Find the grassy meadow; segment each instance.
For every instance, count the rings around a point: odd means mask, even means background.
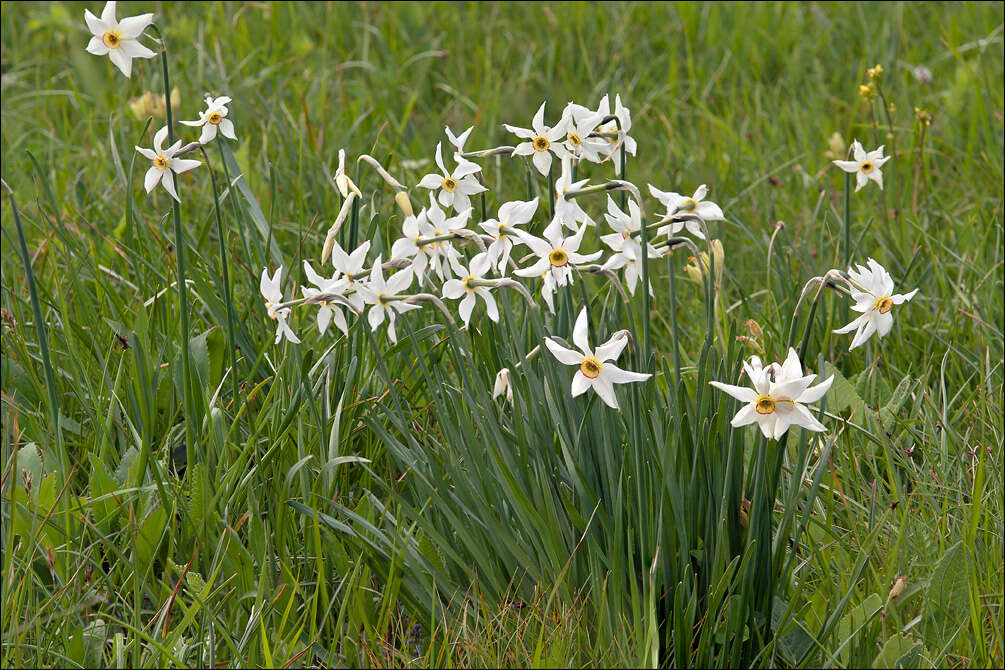
[[[143,191],[148,162],[133,147],[149,147],[164,111],[129,101],[164,89],[161,58],[136,59],[128,79],[105,57],[89,55],[83,3],[30,3],[2,4],[2,267],[0,660],[4,667],[601,666],[1000,667],[1005,660],[1003,420],[1005,66],[1002,3],[119,3],[119,18],[151,11],[168,50],[174,119],[195,119],[206,95],[227,96],[237,136],[188,155],[204,164],[178,177],[179,209],[163,188]],[[320,268],[327,231],[344,204],[335,182],[340,148],[361,195],[337,237],[347,252],[370,240],[369,260],[387,260],[405,219],[391,188],[358,156],[369,153],[406,186],[415,210],[429,203],[421,176],[435,171],[435,144],[473,125],[466,152],[515,143],[502,124],[526,127],[543,101],[551,124],[570,100],[593,108],[605,93],[629,106],[637,148],[623,175],[644,194],[649,224],[660,216],[646,184],[689,195],[703,183],[726,217],[707,226],[725,252],[709,276],[688,260],[704,243],[647,260],[653,296],[623,294],[610,275],[583,273],[555,295],[556,311],[530,306],[517,290],[496,289],[500,320],[491,322],[480,299],[466,329],[452,299],[398,315],[396,344],[360,316],[321,336],[310,304],[295,307],[289,321],[302,343],[278,343],[259,290],[260,274],[281,267],[285,295],[299,298],[307,261]],[[835,379],[821,406],[825,432],[794,429],[777,441],[729,424],[739,405],[707,382],[741,383],[742,359],[782,360],[791,344],[810,373]],[[544,336],[573,337],[575,316],[587,306],[594,345],[623,328],[633,333],[619,366],[654,375],[648,382],[618,386],[619,411],[595,395],[569,396],[571,374],[542,344]],[[808,280],[872,257],[913,300],[895,308],[893,330],[849,351],[850,336],[832,333],[857,315],[835,290],[800,298]],[[541,199],[529,231],[539,235],[548,222],[549,182],[520,158],[475,158],[488,192],[473,198],[472,229],[509,200]],[[882,184],[847,194],[855,179],[834,166],[853,141],[887,151]],[[615,177],[611,163],[580,165],[577,177],[598,186]],[[602,191],[575,200],[601,223],[607,197]],[[509,368],[514,402],[492,397],[496,373]],[[541,282],[520,279],[539,304]],[[604,249],[590,230],[583,249]],[[174,124],[186,142],[199,131]],[[627,192],[610,191],[623,209]]]

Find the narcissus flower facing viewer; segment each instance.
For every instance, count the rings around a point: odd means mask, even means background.
[[[440,143],[437,143],[435,158],[436,163],[443,174],[430,173],[424,176],[417,185],[438,193],[439,203],[446,207],[453,207],[458,213],[471,209],[470,196],[487,190],[473,175],[481,171],[481,166],[461,158],[459,153],[454,155],[458,166],[450,173],[444,165]]]
[[[205,100],[207,109],[199,114],[199,120],[193,121],[180,121],[180,123],[192,127],[202,127],[199,143],[204,145],[212,141],[216,136],[218,131],[225,137],[236,140],[233,122],[227,118],[228,110],[227,105],[233,100],[226,95],[214,99],[208,95]]]
[[[601,250],[591,254],[582,254],[578,253],[587,225],[585,224],[575,233],[567,238],[562,235],[562,222],[556,217],[543,231],[544,240],[519,229],[518,233],[525,243],[540,260],[528,267],[516,270],[515,274],[522,277],[531,277],[540,276],[550,270],[557,286],[564,286],[572,282],[571,266],[588,263],[598,259],[602,254]]]
[[[108,55],[112,63],[116,65],[125,76],[131,77],[132,58],[154,58],[156,53],[140,43],[138,39],[146,28],[153,22],[153,14],[149,13],[126,18],[118,22],[115,17],[116,1],[108,1],[105,6],[99,19],[86,8],[84,14],[85,21],[93,35],[86,48],[88,52],[99,56]]]
[[[553,338],[545,338],[545,344],[558,361],[563,364],[580,366],[572,381],[571,393],[574,398],[592,388],[606,405],[615,409],[619,408],[613,385],[647,380],[653,375],[646,373],[638,373],[622,370],[610,361],[616,360],[628,343],[628,335],[626,331],[618,331],[610,339],[595,350],[590,348],[588,340],[588,324],[586,307],[579,314],[574,327],[573,342],[581,351],[566,348]]]
[[[138,147],[134,148],[142,155],[150,160],[152,164],[144,177],[144,186],[147,193],[151,192],[158,182],[162,183],[165,189],[175,200],[180,201],[176,191],[174,180],[174,174],[180,174],[201,165],[200,161],[173,157],[183,145],[180,140],[166,149],[161,147],[168,136],[168,128],[165,126],[156,133],[153,140],[154,150]]]
[[[528,201],[513,201],[502,204],[498,211],[498,220],[494,219],[484,221],[478,224],[493,240],[487,250],[490,259],[501,275],[505,276],[511,251],[514,244],[521,244],[525,242],[517,236],[517,226],[522,226],[531,220],[538,207],[538,198]]]
[[[892,329],[893,318],[892,311],[895,306],[911,300],[918,291],[918,288],[906,294],[893,294],[894,284],[890,275],[875,259],[869,258],[866,266],[856,265],[858,271],[848,268],[848,281],[852,289],[851,296],[856,303],[852,309],[862,314],[855,320],[834,332],[840,334],[856,331],[849,349],[854,349],[869,339],[873,333],[878,333],[879,337],[883,337]]]
[[[532,161],[541,175],[545,176],[549,174],[552,162],[552,154],[560,160],[567,155],[568,151],[562,143],[566,138],[566,131],[565,124],[561,122],[554,128],[549,127],[544,124],[544,111],[546,102],[542,104],[532,120],[532,129],[525,129],[504,124],[505,129],[523,139],[528,140],[517,145],[513,152],[512,156],[521,156],[532,155]]]
[[[289,307],[282,307],[283,295],[281,287],[281,277],[283,268],[281,265],[270,279],[267,268],[263,268],[260,283],[260,291],[264,299],[269,318],[277,322],[277,328],[275,340],[275,344],[279,344],[284,337],[292,343],[299,344],[300,340],[288,325],[287,320],[291,311]]]
[[[765,437],[778,440],[793,424],[812,431],[826,431],[825,427],[813,416],[805,405],[817,401],[823,397],[833,382],[833,376],[814,386],[810,386],[817,375],[803,375],[803,370],[797,352],[791,348],[783,364],[773,363],[763,368],[760,358],[755,355],[744,364],[744,369],[754,388],[730,385],[714,381],[708,382],[714,387],[747,404],[738,411],[731,421],[732,427],[740,427],[756,423]]]
[[[865,152],[861,144],[856,139],[852,145],[853,160],[832,160],[833,164],[846,172],[856,174],[856,192],[865,186],[871,180],[877,183],[882,191],[883,185],[882,173],[880,169],[890,157],[883,157],[884,146],[870,152]]]

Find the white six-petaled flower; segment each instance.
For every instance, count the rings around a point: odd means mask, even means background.
[[[451,173],[447,170],[442,159],[441,144],[437,143],[435,158],[436,163],[443,174],[430,173],[424,176],[418,184],[419,187],[426,188],[432,191],[438,191],[438,200],[444,207],[453,207],[458,213],[470,209],[470,196],[487,190],[473,175],[481,171],[481,166],[464,159],[456,152],[454,157],[458,165]]]
[[[566,135],[565,146],[575,158],[592,162],[599,163],[602,159],[601,153],[607,148],[607,142],[599,137],[591,137],[603,119],[603,115],[575,103],[569,103],[563,113],[562,125],[565,125]]]
[[[498,211],[498,219],[490,219],[478,224],[493,239],[488,247],[487,252],[490,260],[502,276],[506,276],[507,266],[512,248],[516,244],[524,244],[523,240],[517,235],[518,227],[526,224],[533,218],[538,206],[538,197],[530,201],[513,201],[502,204]]]
[[[906,294],[893,294],[894,283],[889,273],[875,259],[869,258],[866,266],[857,265],[857,271],[849,267],[848,277],[852,290],[851,297],[857,303],[851,308],[862,314],[850,323],[834,332],[841,334],[856,331],[849,349],[851,350],[861,345],[875,333],[882,337],[889,333],[893,322],[892,307],[911,300],[918,291],[918,288]]]
[[[156,133],[153,140],[153,149],[135,147],[136,151],[150,160],[152,164],[145,175],[144,186],[147,193],[151,192],[158,182],[162,183],[165,189],[174,199],[180,202],[175,185],[174,174],[180,174],[201,165],[201,161],[174,157],[183,144],[180,140],[167,148],[163,148],[163,144],[168,135],[168,128],[165,126]]]
[[[207,108],[204,112],[199,113],[199,120],[193,121],[180,121],[180,123],[192,127],[202,127],[199,143],[204,145],[212,141],[216,136],[218,132],[229,139],[237,140],[233,123],[227,116],[229,111],[227,106],[232,100],[228,95],[215,98],[207,96],[205,100]]]
[[[619,408],[613,385],[648,380],[652,375],[648,373],[639,373],[623,370],[610,361],[617,360],[628,342],[627,331],[620,331],[594,350],[589,347],[587,312],[585,306],[578,315],[573,332],[573,342],[581,351],[567,348],[552,338],[545,338],[545,344],[558,361],[563,364],[580,366],[572,381],[571,392],[573,397],[579,396],[592,388],[606,405],[615,409]]]
[[[428,251],[432,251],[432,244],[421,245],[422,240],[433,236],[433,229],[427,219],[426,210],[422,209],[417,215],[406,217],[402,224],[402,236],[395,241],[392,246],[390,260],[411,260],[411,268],[418,278],[421,285],[423,279],[423,274],[431,261]]]
[[[303,266],[308,279],[315,287],[301,287],[304,298],[318,305],[317,322],[320,333],[324,335],[332,321],[344,335],[348,335],[348,325],[344,314],[336,306],[345,305],[342,301],[349,285],[349,280],[337,274],[331,278],[326,278],[318,274],[307,260],[303,260]]]
[[[817,374],[804,375],[802,365],[795,350],[791,347],[783,364],[773,363],[763,368],[760,357],[754,356],[742,365],[754,388],[737,386],[711,381],[712,386],[745,403],[730,422],[734,428],[756,423],[765,437],[777,440],[793,425],[817,432],[826,430],[805,405],[815,402],[822,398],[833,382],[833,375],[815,386],[810,386]]]
[[[615,174],[620,176],[621,170],[621,160],[623,151],[635,157],[637,148],[636,140],[628,135],[632,124],[630,110],[623,106],[619,93],[617,93],[613,115],[620,121],[620,134],[617,122],[611,121],[598,127],[595,133],[608,136],[603,139],[609,144],[604,154],[609,156],[614,166]],[[599,105],[598,112],[603,119],[611,115],[608,95],[604,95]]]
[[[449,279],[443,284],[442,291],[443,297],[450,299],[462,298],[459,304],[459,314],[467,327],[476,301],[475,295],[482,297],[486,305],[486,311],[490,319],[494,322],[498,322],[499,314],[496,302],[490,291],[491,286],[477,285],[473,283],[482,280],[492,265],[491,260],[487,252],[482,252],[473,257],[467,270],[462,267],[457,268],[460,272],[461,279],[453,278]]]
[[[117,21],[115,17],[116,1],[108,1],[99,18],[85,8],[84,17],[92,36],[86,48],[88,52],[99,56],[108,55],[112,63],[116,65],[125,76],[131,77],[132,58],[154,58],[156,53],[140,43],[138,39],[147,27],[152,24],[154,15],[149,13],[127,18]]]
[[[402,293],[410,287],[413,279],[413,271],[409,268],[400,270],[385,280],[381,265],[381,258],[379,255],[373,264],[367,285],[358,287],[365,301],[371,305],[367,315],[371,330],[375,330],[386,319],[388,323],[387,330],[388,337],[393,344],[397,342],[395,327],[395,321],[397,314],[412,310],[419,309],[419,305],[403,302]]]
[[[512,156],[523,156],[532,155],[532,161],[541,175],[547,176],[550,171],[553,155],[560,159],[567,155],[567,150],[562,143],[566,135],[565,123],[561,122],[555,127],[549,127],[544,124],[544,111],[546,103],[542,104],[532,120],[532,129],[525,129],[504,124],[504,128],[518,137],[527,141],[518,144],[514,149]]]
[[[567,155],[561,159],[562,169],[561,174],[554,184],[555,192],[554,210],[556,218],[560,220],[565,226],[574,231],[579,229],[579,222],[588,225],[594,225],[593,221],[580,205],[575,197],[567,198],[568,194],[580,190],[588,183],[589,179],[573,181],[570,155]]]
[[[604,215],[608,223],[615,232],[600,236],[600,240],[614,252],[602,266],[606,270],[625,269],[624,276],[629,291],[633,296],[641,273],[642,253],[641,241],[632,235],[641,230],[641,214],[638,204],[633,200],[628,201],[629,214],[624,213],[608,194],[608,212]],[[648,258],[659,258],[660,252],[651,244],[647,244]],[[651,282],[649,288],[650,295],[654,295]]]
[[[284,337],[293,344],[299,344],[300,340],[288,325],[287,320],[291,311],[289,307],[283,306],[283,293],[281,287],[281,276],[284,268],[280,266],[270,279],[267,268],[263,268],[260,283],[260,291],[264,299],[269,318],[277,322],[277,330],[274,344],[279,344]]]
[[[521,230],[516,231],[526,244],[538,258],[537,262],[530,266],[516,270],[515,274],[522,277],[532,277],[541,276],[550,270],[557,286],[564,286],[572,282],[571,266],[592,262],[601,256],[601,250],[591,254],[582,254],[578,253],[587,225],[583,225],[577,232],[567,238],[562,235],[562,222],[556,217],[543,231],[543,240]]]
[[[856,192],[865,186],[871,180],[877,183],[882,191],[883,185],[882,173],[880,169],[890,157],[883,157],[884,146],[867,153],[858,141],[854,140],[851,148],[854,160],[834,160],[833,163],[845,172],[854,173],[856,177]]]
[[[689,232],[700,239],[705,239],[701,224],[697,219],[707,222],[724,220],[724,216],[720,207],[713,202],[704,200],[708,190],[703,183],[690,198],[674,192],[663,192],[650,184],[649,189],[652,195],[658,199],[666,208],[667,218],[680,217],[658,229],[658,235],[673,235],[679,232],[686,226]]]

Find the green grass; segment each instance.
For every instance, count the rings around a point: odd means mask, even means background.
[[[135,61],[132,80],[87,52],[82,5],[4,4],[2,18],[2,177],[13,193],[2,208],[2,648],[4,666],[197,664],[438,666],[619,665],[998,666],[1003,658],[1003,274],[1003,12],[1001,4],[498,5],[122,4],[118,16],[156,10],[181,100],[174,118],[194,119],[205,93],[230,95],[239,142],[206,151],[220,196],[218,213],[206,165],[180,180],[188,289],[190,378],[182,372],[174,222],[166,193],[144,194],[135,152],[164,121],[134,118],[125,101],[162,85],[159,61]],[[489,397],[496,370],[513,365],[547,332],[567,332],[584,295],[590,295],[594,342],[644,320],[641,294],[624,306],[602,277],[579,280],[552,325],[535,322],[510,291],[497,329],[477,309],[471,332],[455,332],[431,304],[399,321],[399,346],[358,324],[347,339],[318,338],[309,312],[293,316],[304,345],[277,347],[257,289],[261,267],[285,265],[284,286],[304,282],[300,259],[315,259],[342,201],[332,183],[339,149],[373,155],[409,186],[426,172],[445,123],[457,132],[474,124],[469,150],[511,142],[500,123],[525,126],[543,99],[552,121],[569,99],[592,106],[607,92],[620,94],[632,111],[639,156],[628,163],[628,179],[686,193],[705,182],[728,218],[711,229],[726,247],[724,282],[710,330],[703,291],[682,272],[687,251],[652,264],[651,363],[636,352],[629,366],[659,373],[644,389],[623,392],[621,414],[566,394],[569,371],[544,355],[513,376],[518,399],[512,410]],[[826,439],[795,433],[777,449],[727,427],[735,407],[704,383],[736,375],[738,359],[758,352],[773,360],[801,338],[808,305],[789,323],[804,282],[844,262],[844,178],[825,154],[832,134],[888,148],[883,192],[871,185],[851,198],[853,259],[879,259],[903,289],[921,288],[885,338],[848,353],[849,336],[830,335],[848,313],[838,295],[823,296],[803,352],[808,367],[840,375],[827,401]],[[386,255],[402,224],[390,190],[364,165],[358,233]],[[503,200],[527,197],[524,167],[507,158],[484,160],[490,217]],[[879,62],[892,118],[857,95],[868,69]],[[915,106],[935,115],[922,146]],[[911,74],[917,64],[931,69],[927,85]],[[582,201],[598,217],[603,196]],[[595,184],[611,173],[590,165]],[[674,373],[675,334],[683,373]],[[900,576],[904,592],[887,597]]]

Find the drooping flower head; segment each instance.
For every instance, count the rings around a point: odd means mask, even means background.
[[[579,314],[574,327],[573,342],[581,351],[567,348],[553,338],[545,338],[545,344],[559,362],[566,365],[574,365],[579,367],[572,381],[571,393],[574,398],[592,388],[606,405],[615,409],[619,408],[613,384],[647,381],[652,375],[647,373],[639,373],[623,370],[613,363],[619,357],[629,340],[627,331],[620,331],[594,350],[589,345],[587,312],[585,306]]]
[[[814,386],[810,386],[817,375],[804,375],[802,365],[795,350],[790,348],[786,359],[783,364],[773,363],[764,368],[759,357],[754,356],[744,363],[744,368],[753,388],[730,385],[714,381],[708,382],[714,387],[745,403],[730,422],[734,428],[757,423],[764,437],[777,440],[793,425],[817,432],[826,430],[805,405],[815,402],[822,398],[833,382],[833,376]]]
[[[397,314],[421,308],[419,305],[403,302],[401,294],[410,287],[413,279],[413,271],[409,268],[400,270],[385,280],[381,265],[381,259],[379,255],[374,263],[366,286],[360,286],[359,289],[367,303],[371,305],[367,315],[371,330],[375,330],[387,319],[387,336],[393,344],[397,342],[395,326],[395,321]]]
[[[289,307],[283,307],[283,293],[281,287],[281,277],[283,268],[281,265],[270,278],[267,268],[263,268],[260,283],[260,291],[264,299],[269,318],[276,321],[277,329],[274,343],[278,345],[284,337],[293,344],[299,344],[300,340],[288,325],[287,320],[291,311]]]
[[[482,252],[473,257],[468,269],[459,266],[461,279],[453,278],[447,280],[443,285],[442,291],[443,297],[450,299],[461,299],[459,306],[459,313],[466,327],[469,323],[476,301],[476,296],[480,296],[486,304],[486,311],[490,319],[494,322],[498,322],[499,314],[495,299],[490,290],[490,286],[477,286],[473,283],[482,280],[491,267],[492,263],[487,252]]]
[[[157,54],[142,44],[138,40],[147,27],[153,22],[153,13],[148,13],[116,21],[116,1],[108,1],[99,18],[85,8],[84,15],[85,21],[93,36],[85,49],[90,53],[100,56],[107,55],[125,76],[131,77],[132,58],[154,58]]]
[[[345,305],[342,301],[349,285],[349,281],[345,277],[341,277],[337,274],[330,278],[323,277],[316,272],[307,260],[303,260],[303,264],[306,276],[315,287],[301,287],[304,298],[318,305],[317,322],[320,333],[324,335],[332,321],[344,335],[348,335],[348,325],[344,315],[339,307]]]
[[[641,272],[642,250],[641,241],[632,234],[641,230],[641,214],[638,204],[633,200],[628,201],[629,213],[623,212],[608,194],[608,211],[604,217],[615,232],[600,236],[601,241],[614,252],[603,265],[604,270],[612,270],[625,269],[624,278],[630,293],[634,294]],[[651,244],[647,244],[648,258],[659,258],[660,252]],[[650,283],[649,289],[651,296],[654,292]]]
[[[849,348],[851,350],[861,345],[876,332],[882,338],[891,330],[893,322],[893,308],[910,300],[917,294],[918,288],[906,294],[893,294],[894,283],[889,273],[875,259],[869,258],[866,266],[857,265],[857,270],[848,268],[848,279],[852,289],[851,297],[857,303],[851,308],[862,314],[850,323],[834,332],[840,334],[848,333],[854,330],[855,334]]]

